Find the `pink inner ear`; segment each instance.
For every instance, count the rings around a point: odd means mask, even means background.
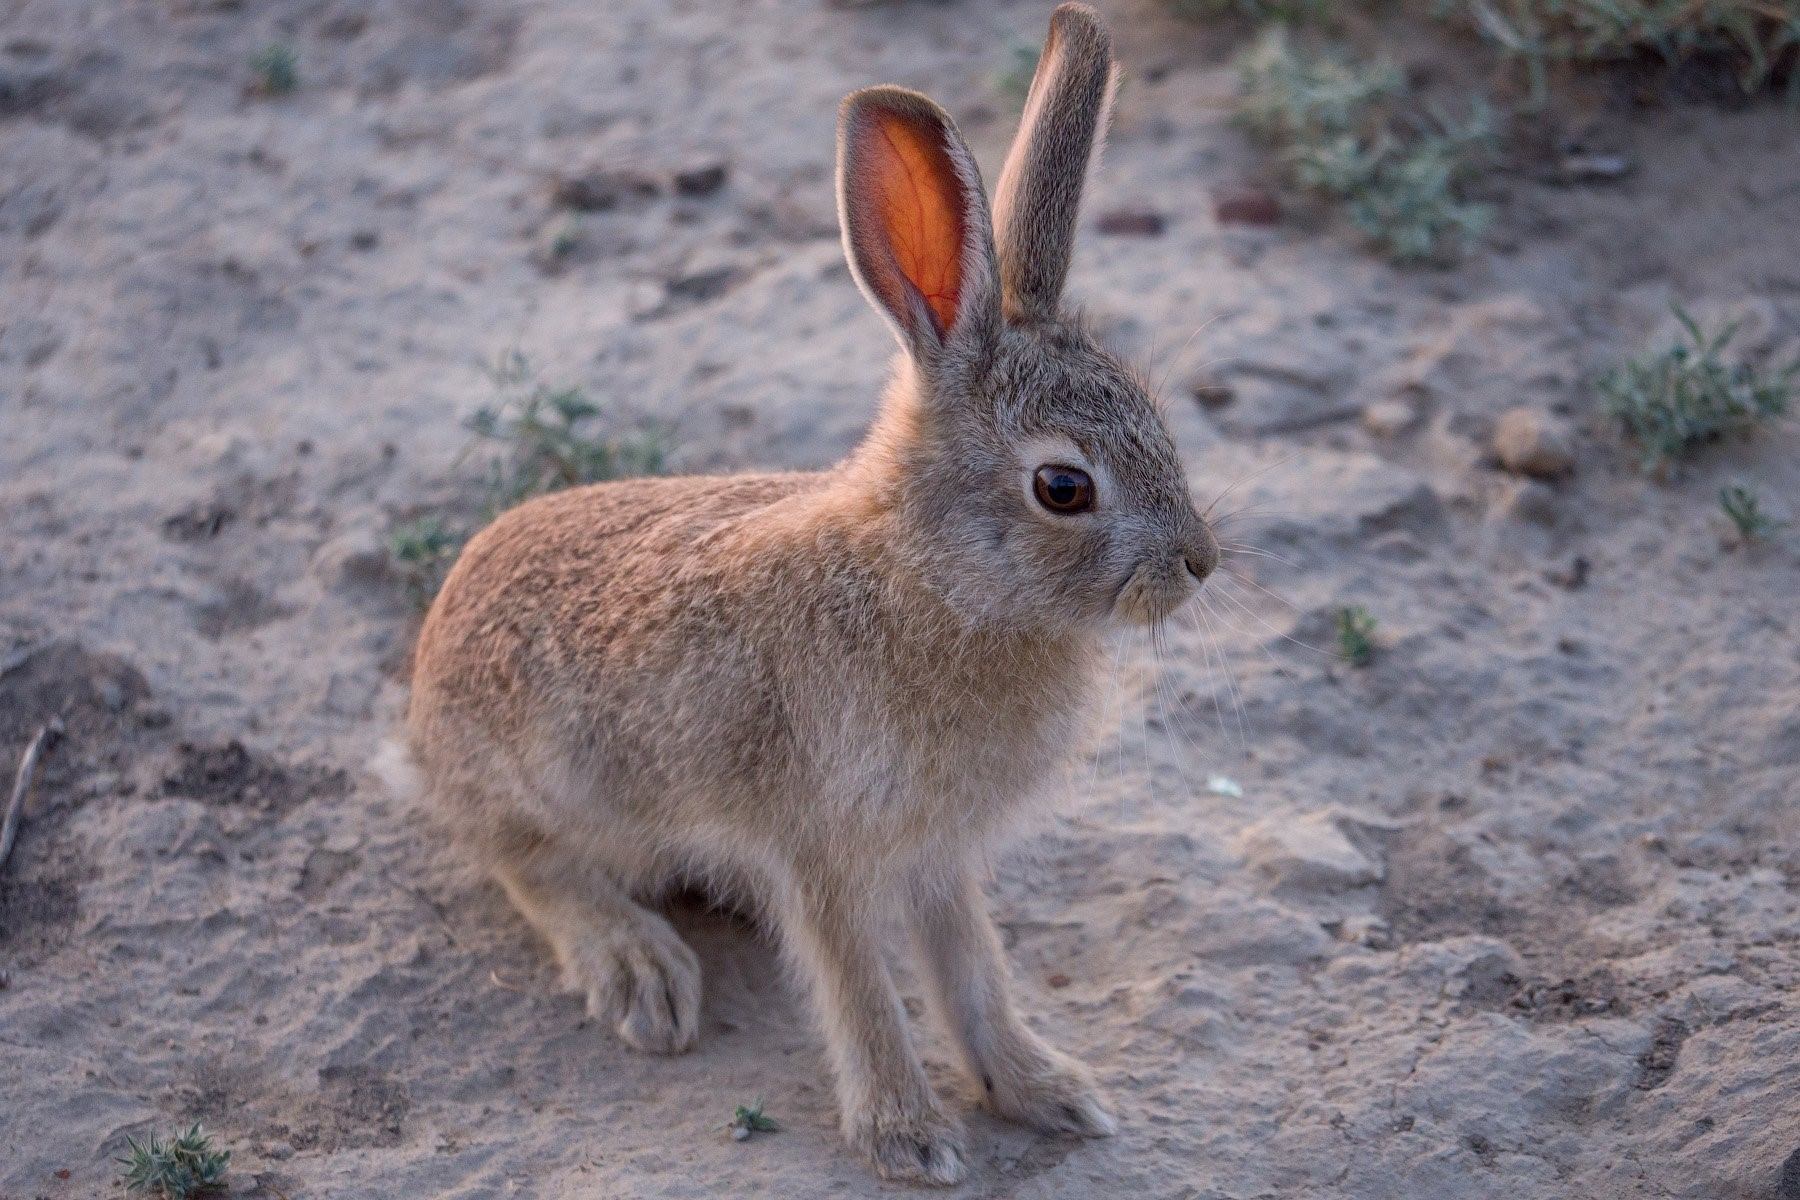
[[[891,110],[876,109],[855,127],[859,163],[853,181],[875,236],[902,278],[924,298],[941,337],[955,324],[960,296],[965,228],[963,188],[938,127]],[[892,311],[903,315],[908,309],[903,295],[886,293],[898,281],[872,281]]]

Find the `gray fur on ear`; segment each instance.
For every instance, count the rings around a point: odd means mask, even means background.
[[[1036,70],[1019,130],[1000,177],[995,196],[994,215],[1005,315],[1014,322],[1034,323],[1055,316],[1071,260],[1080,198],[1087,170],[1103,137],[1115,80],[1110,37],[1097,12],[1083,3],[1064,3],[1054,11],[1045,45]]]

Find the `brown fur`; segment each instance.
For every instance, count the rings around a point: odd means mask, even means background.
[[[938,1006],[990,1102],[1000,1113],[1058,1133],[1109,1134],[1113,1123],[1087,1069],[1044,1045],[1015,1014],[1001,949],[976,883],[988,849],[1063,761],[1095,707],[1096,648],[1109,621],[1157,622],[1185,600],[1218,559],[1211,535],[1193,508],[1178,456],[1144,387],[1068,321],[1045,312],[1067,266],[1004,273],[976,166],[948,117],[921,95],[878,87],[845,101],[839,195],[853,270],[906,349],[871,435],[846,463],[823,473],[628,481],[572,490],[520,505],[470,542],[429,614],[417,648],[409,743],[430,792],[465,841],[552,945],[571,984],[637,1048],[687,1050],[698,1034],[699,964],[666,920],[640,903],[679,878],[728,887],[765,913],[815,995],[837,1075],[845,1134],[886,1176],[953,1183],[963,1172],[962,1130],[927,1085],[879,946],[896,916],[913,929]],[[1031,253],[1030,221],[1073,222],[1074,188],[1043,165],[1071,146],[1063,171],[1081,174],[1102,118],[1111,55],[1092,11],[1065,4],[1052,25],[1063,51],[1046,55],[1015,157],[1039,163],[1016,185],[1009,253]],[[854,133],[897,123],[909,132],[907,175],[937,190],[921,212],[958,255],[955,289],[932,286],[912,235],[884,217],[894,164],[871,161],[888,143]],[[1083,466],[1094,476],[1099,503],[1090,514],[1052,514],[1032,500],[1030,474],[1043,463]],[[1013,276],[1035,280],[1029,299],[1002,293]],[[1066,260],[1069,237],[1044,236]]]

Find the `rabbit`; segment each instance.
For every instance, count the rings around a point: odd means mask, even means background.
[[[418,637],[403,751],[455,834],[553,949],[567,985],[632,1048],[666,1055],[690,1050],[700,1032],[701,972],[696,956],[653,903],[672,885],[698,883],[741,897],[775,932],[822,1020],[846,1138],[885,1177],[949,1185],[966,1171],[965,1132],[928,1084],[881,947],[891,924],[911,929],[934,1003],[988,1105],[1002,1116],[1056,1134],[1109,1136],[1116,1123],[1091,1071],[1033,1034],[1022,1019],[980,883],[992,850],[1059,773],[1100,707],[1098,650],[1111,629],[1158,623],[1191,597],[1218,563],[1218,543],[1194,506],[1176,447],[1146,386],[1060,309],[1085,173],[1103,132],[1114,79],[1109,34],[1088,6],[1058,7],[990,213],[977,165],[950,117],[926,96],[888,85],[855,92],[840,107],[837,188],[844,248],[855,280],[902,347],[867,440],[829,471],[615,481],[541,496],[506,512],[467,544],[431,607]]]

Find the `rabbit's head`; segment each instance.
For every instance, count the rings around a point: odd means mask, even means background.
[[[1109,38],[1097,15],[1081,4],[1057,8],[991,215],[975,162],[950,118],[927,97],[897,87],[873,87],[849,96],[840,113],[838,193],[846,254],[858,284],[895,331],[905,352],[879,421],[852,463],[904,534],[906,566],[971,619],[1069,629],[1112,622],[1156,623],[1186,601],[1218,562],[1218,544],[1194,506],[1177,448],[1146,386],[1060,310],[1084,177],[1101,135],[1114,81]]]

